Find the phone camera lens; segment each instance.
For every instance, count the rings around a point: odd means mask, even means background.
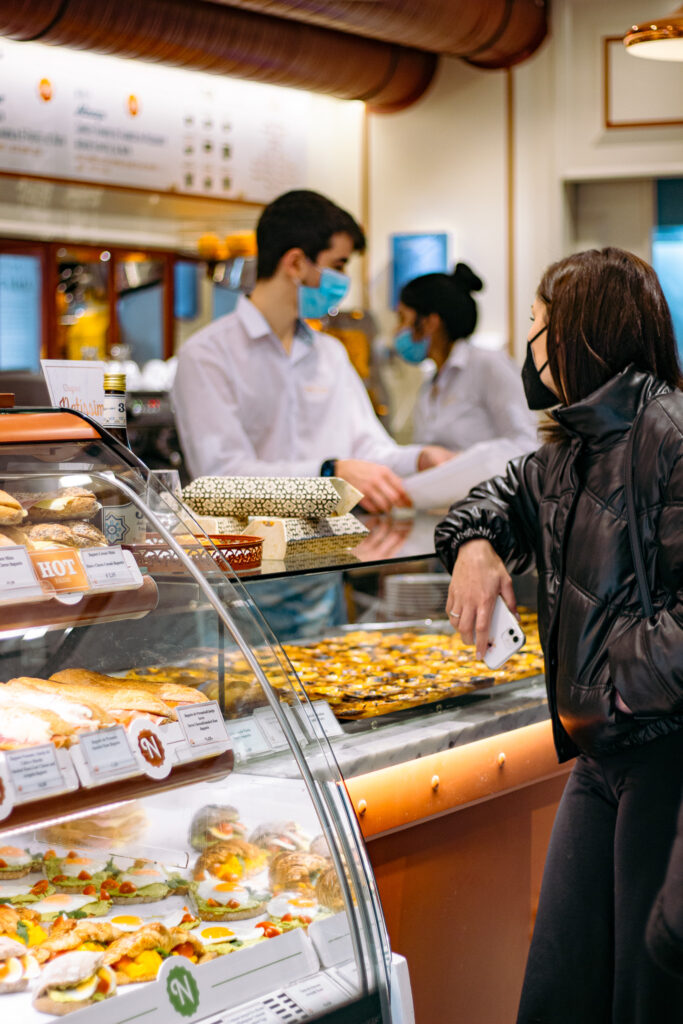
[[[515,635],[513,636],[513,640],[515,643],[519,642],[519,637]]]
[[[514,636],[514,629],[509,629],[508,631],[509,635]]]

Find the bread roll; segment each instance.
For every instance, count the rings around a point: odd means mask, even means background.
[[[3,490],[0,490],[0,526],[11,525],[19,525],[26,518],[26,513],[18,500]]]
[[[29,518],[35,522],[78,519],[90,519],[100,507],[94,494],[90,491],[80,487],[69,487],[61,490],[57,493],[41,497],[29,507]]]

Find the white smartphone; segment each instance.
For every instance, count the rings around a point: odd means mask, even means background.
[[[489,629],[489,645],[483,659],[489,669],[499,669],[509,657],[520,650],[524,645],[526,639],[519,622],[507,606],[500,594],[496,601]]]

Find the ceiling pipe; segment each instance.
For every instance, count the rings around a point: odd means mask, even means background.
[[[489,68],[504,68],[524,60],[541,44],[548,31],[546,0],[209,0],[216,4],[317,25],[387,42],[414,47],[436,53],[463,58],[477,66]]]
[[[178,67],[324,93],[345,99],[364,100],[377,112],[395,111],[411,104],[423,94],[433,77],[438,57],[413,48],[359,37],[326,28],[196,0],[79,0],[0,0],[0,35],[20,41],[33,41],[172,65]]]

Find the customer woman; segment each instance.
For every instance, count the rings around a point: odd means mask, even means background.
[[[415,278],[403,287],[397,309],[400,329],[395,340],[396,352],[408,362],[418,363],[429,357],[436,365],[436,373],[422,386],[414,413],[414,441],[428,444],[438,444],[455,452],[469,449],[476,444],[485,445],[488,456],[498,459],[501,472],[509,459],[537,447],[537,419],[526,406],[517,366],[504,352],[484,349],[469,343],[478,319],[477,304],[472,295],[483,287],[481,279],[464,263],[458,263],[453,274],[434,273]]]
[[[579,253],[552,265],[543,275],[533,307],[523,382],[530,408],[555,407],[549,439],[536,453],[512,462],[505,475],[473,488],[437,528],[437,550],[452,574],[447,611],[467,643],[475,636],[479,657],[485,652],[492,607],[499,594],[515,610],[510,575],[537,563],[539,622],[546,665],[549,710],[559,760],[576,757],[553,828],[517,1024],[679,1024],[683,1019],[683,981],[658,968],[646,953],[646,920],[665,875],[683,783],[683,393],[670,313],[653,269],[638,257],[615,248]],[[634,559],[639,544],[654,613],[646,617]],[[632,471],[636,522],[631,540],[625,486]]]

